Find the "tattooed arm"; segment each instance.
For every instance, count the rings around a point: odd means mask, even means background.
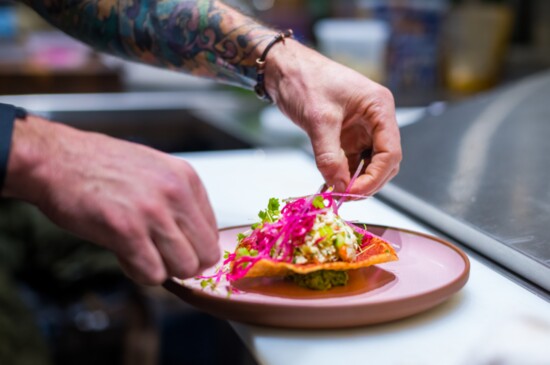
[[[38,13],[58,28],[100,50],[131,60],[211,78],[249,88],[253,87],[256,78],[255,61],[260,55],[261,45],[276,35],[275,31],[257,23],[222,3],[213,0],[26,0],[27,4],[34,8]]]
[[[59,28],[99,49],[122,57],[250,88],[254,85],[256,76],[255,61],[276,32],[246,17],[219,1],[210,0],[24,0],[44,17]],[[401,155],[399,132],[396,124],[393,97],[388,90],[354,71],[336,63],[293,40],[278,43],[269,53],[265,68],[266,89],[282,111],[305,130],[310,136],[318,167],[327,183],[340,191],[345,190],[351,179],[351,173],[368,150],[366,171],[354,182],[352,193],[371,195],[377,191],[398,172]]]

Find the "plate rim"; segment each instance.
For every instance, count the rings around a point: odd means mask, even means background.
[[[463,260],[464,267],[456,278],[433,290],[408,296],[404,300],[399,298],[369,303],[336,303],[319,306],[313,306],[303,302],[294,304],[290,303],[280,303],[240,301],[231,299],[230,297],[210,294],[201,289],[188,287],[179,283],[177,278],[170,278],[163,283],[163,287],[194,307],[200,310],[220,318],[258,325],[267,325],[259,321],[247,320],[241,316],[228,315],[232,308],[238,307],[242,310],[276,311],[287,308],[298,310],[323,311],[339,309],[359,309],[374,308],[387,309],[405,302],[415,304],[428,298],[437,298],[430,300],[431,304],[419,310],[389,319],[365,323],[359,322],[355,324],[339,326],[328,325],[310,326],[299,325],[294,326],[282,325],[276,325],[277,327],[294,328],[345,328],[390,321],[410,316],[422,312],[438,305],[463,288],[468,281],[471,267],[469,258],[466,253],[455,245],[443,239],[433,235],[408,229],[384,225],[359,222],[350,222],[354,224],[365,224],[369,227],[374,227],[393,230],[429,239],[449,248]],[[223,311],[212,311],[197,305],[205,301],[214,305],[222,306]],[[219,229],[220,232],[229,230],[249,227],[249,225],[235,225]],[[220,317],[220,312],[224,313]]]

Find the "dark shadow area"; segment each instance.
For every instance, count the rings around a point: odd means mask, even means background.
[[[77,238],[53,225],[35,208],[27,204],[5,200],[0,203],[0,363],[14,365],[24,364],[43,365],[53,364],[110,365],[128,364],[137,365],[199,365],[220,364],[251,365],[256,364],[228,323],[198,312],[160,288],[138,286],[123,275],[114,256],[108,251]]]
[[[162,110],[121,110],[99,111],[77,111],[55,112],[48,115],[53,120],[84,130],[98,132],[122,139],[146,145],[167,153],[239,149],[252,148],[250,144],[226,132],[199,118],[191,111],[187,109],[164,109]]]

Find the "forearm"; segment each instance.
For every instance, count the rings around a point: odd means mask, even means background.
[[[250,88],[254,85],[256,76],[255,60],[259,57],[263,48],[276,32],[258,23],[220,2],[212,0],[144,0],[140,1],[128,0],[24,0],[41,15],[58,28],[100,50],[131,60],[159,66]]]

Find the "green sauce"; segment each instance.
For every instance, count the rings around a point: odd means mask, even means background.
[[[333,287],[346,285],[349,278],[347,271],[323,270],[316,271],[306,274],[298,274],[294,273],[287,276],[287,278],[291,280],[300,286],[303,287],[314,290],[327,290]]]

